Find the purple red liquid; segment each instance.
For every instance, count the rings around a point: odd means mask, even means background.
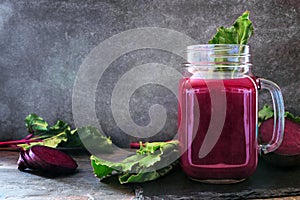
[[[257,90],[254,79],[248,77],[243,78],[225,79],[213,79],[185,78],[180,81],[179,94],[180,103],[179,112],[180,132],[179,137],[182,156],[181,157],[181,165],[186,174],[192,178],[200,180],[206,180],[210,179],[214,180],[225,179],[240,180],[249,176],[255,171],[257,164],[257,140],[256,136],[257,114]],[[211,124],[212,110],[218,112],[225,104],[223,120],[218,120],[216,124],[221,123],[222,127],[219,134],[217,133],[211,135],[207,135],[209,129],[213,129],[215,125]],[[211,98],[213,92],[218,95],[223,95],[225,101],[213,101]],[[205,155],[200,157],[199,150],[211,145],[212,149]],[[206,142],[204,145],[205,137],[217,137],[210,140],[213,145]]]

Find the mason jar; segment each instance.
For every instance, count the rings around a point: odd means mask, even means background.
[[[223,44],[206,44],[204,45],[195,45],[187,47],[187,62],[183,65],[185,69],[185,76],[180,80],[179,89],[179,136],[181,156],[181,165],[184,171],[191,179],[203,182],[214,183],[233,183],[241,181],[252,175],[257,166],[259,152],[265,154],[276,150],[282,142],[284,126],[284,106],[282,94],[279,87],[271,81],[261,78],[255,77],[251,72],[252,65],[250,61],[250,47],[247,45]],[[258,139],[258,90],[265,89],[269,91],[273,100],[274,118],[274,125],[273,136],[271,140],[268,144],[259,144]]]

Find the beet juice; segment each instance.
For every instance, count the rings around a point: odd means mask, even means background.
[[[180,80],[179,89],[179,136],[181,155],[181,165],[185,173],[192,179],[204,182],[215,183],[229,183],[238,182],[250,176],[255,170],[257,166],[258,152],[267,153],[273,151],[280,145],[283,134],[283,122],[284,118],[282,112],[284,109],[280,91],[270,87],[273,83],[264,79],[257,79],[252,76],[250,72],[250,63],[245,58],[248,54],[248,46],[230,45],[198,45],[187,47],[193,49],[188,52],[188,58],[189,64],[185,65],[190,75]],[[278,121],[271,144],[259,145],[257,143],[258,81],[261,83],[261,87],[267,89],[272,93],[276,94],[274,98],[275,105],[280,113],[276,115]]]
[[[181,135],[180,138],[182,148],[186,150],[181,157],[181,163],[186,174],[195,179],[218,179],[222,178],[239,180],[252,174],[255,170],[257,164],[256,121],[257,104],[256,99],[256,87],[253,80],[248,77],[242,78],[218,80],[205,80],[197,78],[188,78],[181,81],[184,100],[180,104],[186,106],[184,114],[188,117],[198,119],[197,130],[190,129],[186,135]],[[216,88],[210,88],[210,90],[216,89],[226,97],[226,113],[223,128],[220,135],[211,151],[205,156],[199,159],[199,153],[201,146],[203,149],[203,141],[206,136],[211,122],[212,102],[206,82],[213,87],[215,83]],[[187,124],[190,122],[185,120],[181,126],[186,127],[193,126],[193,124]],[[225,88],[219,88],[218,82],[222,82]],[[195,101],[198,101],[198,106],[193,105]],[[196,114],[195,107],[198,109]],[[215,135],[210,136],[215,138]],[[198,115],[198,117],[193,116]]]

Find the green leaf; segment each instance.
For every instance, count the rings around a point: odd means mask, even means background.
[[[122,184],[126,183],[141,182],[145,182],[154,180],[168,173],[173,169],[173,165],[177,164],[175,160],[179,157],[178,148],[178,140],[167,142],[159,142],[147,143],[138,150],[136,154],[128,157],[120,162],[112,162],[104,160],[93,155],[91,157],[91,164],[94,170],[95,175],[101,180],[113,175],[118,175],[119,181]],[[168,161],[173,161],[173,163],[168,163]]]
[[[217,29],[217,33],[215,35],[209,42],[209,44],[247,44],[249,39],[253,34],[254,29],[252,23],[249,19],[249,11],[246,11],[239,17],[238,18],[231,27],[227,28],[221,27]]]
[[[68,138],[67,142],[63,142],[58,146],[69,147],[84,147],[84,145],[83,145],[81,140],[78,134],[77,129],[75,129],[67,132]]]
[[[77,145],[82,143],[78,143],[79,139],[78,135],[76,135],[76,130],[71,131],[70,125],[60,120],[58,120],[54,126],[48,127],[48,123],[41,117],[36,114],[30,114],[25,118],[25,122],[28,132],[34,134],[34,137],[31,138],[31,140],[37,140],[35,139],[43,140],[40,142],[29,142],[25,144],[21,144],[17,146],[21,147],[25,149],[28,149],[33,146],[38,145],[42,145],[52,147],[54,148],[58,146],[58,145],[63,146],[68,146],[64,144],[68,144],[73,147]],[[66,142],[69,140],[69,143]]]
[[[38,134],[43,133],[48,130],[48,123],[43,120],[43,118],[42,118],[36,114],[29,114],[25,119],[25,124],[29,133],[33,133]]]
[[[21,144],[17,146],[24,148],[22,149],[29,149],[33,146],[37,145],[41,145],[50,147],[55,148],[62,142],[66,142],[68,138],[66,132],[61,132],[63,133],[60,133],[51,137],[46,138],[41,142],[32,142],[28,144]],[[32,138],[35,139],[40,139],[38,138]]]
[[[260,126],[262,122],[268,119],[273,117],[274,115],[274,113],[270,106],[266,105],[264,105],[264,106],[258,113],[258,126]]]
[[[101,180],[104,178],[105,178],[111,175],[114,170],[114,169],[107,165],[103,164],[104,162],[105,161],[101,160],[98,158],[92,155],[90,159],[91,159],[91,164],[94,170],[94,174]]]
[[[142,173],[125,173],[121,175],[119,175],[119,181],[121,184],[130,183],[139,183],[151,181],[155,180],[169,173],[174,167],[174,166],[179,163],[176,160],[175,162],[161,169],[159,169],[155,171],[146,172]]]
[[[70,131],[71,129],[69,125],[69,124],[66,123],[60,120],[58,120],[56,124],[50,127],[48,131],[51,132],[55,133],[65,131]]]
[[[89,149],[94,149],[95,151],[99,151],[99,153],[112,153],[113,151],[112,143],[111,139],[107,137],[100,133],[100,132],[96,127],[90,126],[86,126],[77,129],[77,133],[80,135],[80,139],[85,142]]]
[[[167,152],[165,151],[174,150],[172,149],[177,148],[179,142],[176,140],[172,140],[174,141],[164,142],[148,142],[144,144],[146,145],[140,145],[140,149],[136,152],[139,154],[152,154],[156,151],[158,150]]]
[[[154,180],[160,177],[160,174],[156,171],[152,171],[154,172],[136,173],[138,174],[125,173],[119,176],[119,182],[122,184],[128,183],[132,183],[145,182]]]
[[[270,106],[266,105],[258,112],[258,117],[259,127],[263,121],[267,121],[266,120],[274,117],[274,112],[272,108]],[[298,123],[300,123],[300,118],[299,116],[295,116],[291,113],[287,111],[284,114],[284,115],[286,118]]]
[[[300,116],[295,116],[291,113],[289,112],[285,112],[285,117],[297,123],[300,123]]]

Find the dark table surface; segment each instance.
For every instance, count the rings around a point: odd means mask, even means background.
[[[155,181],[141,184],[120,185],[115,178],[108,179],[104,182],[100,182],[93,174],[89,159],[89,155],[85,153],[76,153],[72,155],[79,165],[77,173],[72,175],[56,177],[51,177],[43,174],[22,172],[18,170],[16,164],[18,156],[18,152],[12,151],[0,151],[0,199],[27,199],[31,200],[40,199],[90,199],[183,199],[253,199],[283,197],[291,196],[294,200],[300,193],[300,169],[281,169],[268,164],[264,160],[260,160],[257,170],[251,177],[244,181],[239,183],[228,185],[214,185],[195,182],[190,180],[184,175],[179,167],[166,176]]]
[[[300,195],[300,170],[298,169],[289,170],[276,168],[270,165],[263,160],[260,160],[257,170],[251,177],[242,182],[228,185],[218,185],[206,184],[193,181],[187,178],[179,168],[167,176],[160,179],[159,183],[151,182],[143,184],[142,187],[144,196],[156,197],[160,198],[164,197],[177,198],[184,197],[194,199],[243,199],[264,198],[268,198],[288,196],[295,196]]]

